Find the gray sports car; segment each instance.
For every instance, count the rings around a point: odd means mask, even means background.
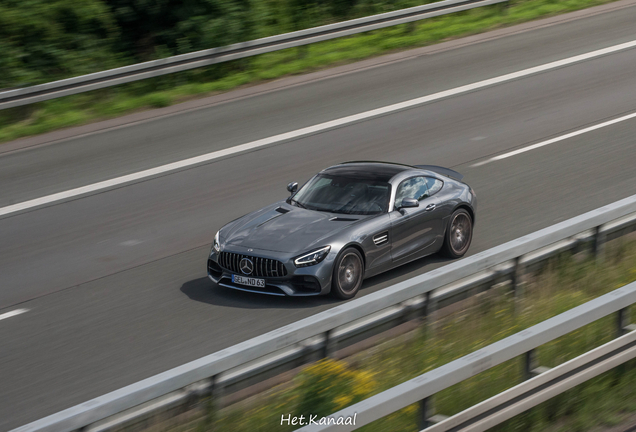
[[[207,264],[209,279],[224,287],[273,295],[305,296],[331,293],[338,298],[349,299],[356,295],[364,279],[438,251],[451,258],[459,258],[466,253],[471,242],[476,213],[476,195],[470,187],[461,181],[462,175],[448,168],[424,165],[411,166],[384,162],[348,162],[327,168],[313,177],[298,190],[298,183],[290,183],[287,188],[291,195],[287,200],[276,203],[232,221],[219,230],[214,239]]]

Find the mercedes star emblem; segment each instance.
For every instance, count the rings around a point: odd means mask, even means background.
[[[243,258],[240,262],[240,268],[241,272],[247,275],[251,274],[253,270],[253,263],[250,259],[246,258]]]

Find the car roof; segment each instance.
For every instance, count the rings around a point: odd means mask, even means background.
[[[345,177],[384,182],[388,182],[396,175],[404,171],[416,169],[412,166],[386,162],[368,161],[356,161],[352,162],[346,162],[325,169],[321,172],[333,175],[337,175]]]

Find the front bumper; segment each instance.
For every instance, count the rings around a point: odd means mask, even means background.
[[[213,251],[208,258],[207,266],[208,276],[211,280],[221,286],[242,291],[279,296],[312,296],[326,294],[330,291],[333,261],[335,260],[336,253],[332,251],[322,262],[312,266],[297,268],[293,262],[294,255],[270,251],[237,247],[227,247],[218,254]],[[246,275],[237,270],[236,261],[228,266],[228,259],[219,259],[222,253],[237,255],[251,259],[257,266],[265,260],[272,260],[277,261],[282,265],[283,269],[279,266],[276,275],[272,276],[272,272],[268,272],[251,275]],[[265,280],[265,287],[261,288],[241,285],[232,282],[232,273],[248,277],[257,277]]]

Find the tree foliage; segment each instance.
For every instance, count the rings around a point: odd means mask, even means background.
[[[98,71],[111,67],[117,63],[117,53],[112,50],[112,41],[118,37],[117,27],[107,6],[99,0],[0,0],[0,89],[21,84],[33,83]]]
[[[121,37],[117,40],[116,49],[120,51],[133,54],[137,59],[144,60],[169,55],[180,54],[212,47],[225,45],[249,39],[252,25],[250,15],[249,0],[105,0],[112,12],[121,32]]]
[[[0,0],[0,88],[30,85],[98,71],[110,68],[229,44],[330,23],[370,13],[375,13],[407,6],[416,0],[138,0]]]

